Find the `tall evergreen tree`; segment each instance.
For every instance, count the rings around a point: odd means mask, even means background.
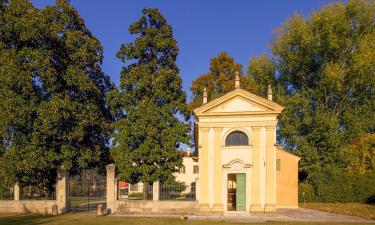
[[[108,152],[109,124],[111,117],[105,102],[106,92],[112,88],[108,77],[101,70],[102,54],[102,48],[99,42],[88,30],[79,14],[67,1],[58,0],[55,5],[47,7],[41,10],[37,9],[27,0],[0,0],[0,119],[0,138],[1,142],[0,159],[0,180],[4,183],[13,184],[17,182],[22,185],[44,185],[54,182],[57,167],[62,166],[73,172],[85,168],[95,166],[108,158]]]
[[[186,95],[182,88],[182,83],[176,63],[178,52],[177,43],[173,36],[171,27],[156,8],[145,8],[141,18],[129,27],[130,34],[137,36],[134,42],[122,45],[117,56],[123,61],[124,65],[121,75],[120,88],[110,94],[109,101],[117,120],[114,124],[115,132],[112,153],[118,172],[119,179],[134,183],[139,181],[150,182],[160,179],[166,181],[173,179],[172,172],[182,163],[181,154],[177,149],[180,143],[188,143],[189,137],[190,125],[186,123],[189,117],[189,112],[186,105]],[[185,118],[185,122],[179,119],[182,114]]]
[[[278,29],[277,35],[272,45],[273,56],[251,60],[249,71],[249,75],[264,91],[268,82],[273,80],[277,86],[279,94],[276,99],[286,108],[280,118],[280,141],[289,149],[297,152],[302,156],[301,165],[305,171],[318,170],[326,165],[343,166],[347,160],[340,157],[343,147],[361,134],[375,132],[375,6],[372,1],[358,0],[352,0],[345,3],[336,3],[330,4],[311,14],[308,19],[296,13]]]

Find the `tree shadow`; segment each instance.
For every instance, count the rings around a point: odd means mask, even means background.
[[[366,202],[368,204],[375,204],[375,194],[369,197],[368,198]]]
[[[11,225],[9,224],[16,225],[39,225],[49,223],[52,221],[52,216],[41,215],[33,214],[20,214],[16,215],[0,215],[0,225]]]

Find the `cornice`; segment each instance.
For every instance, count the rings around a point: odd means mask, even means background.
[[[213,108],[222,103],[236,96],[241,96],[256,103],[270,109],[270,111],[274,114],[278,114],[283,110],[283,106],[264,98],[251,93],[242,89],[238,88],[230,92],[203,105],[198,108],[194,109],[193,111],[196,116],[199,116],[203,114],[207,114],[206,111]],[[258,113],[260,112],[256,112],[254,113]],[[264,112],[263,110],[262,115]],[[216,112],[215,115],[217,115]]]

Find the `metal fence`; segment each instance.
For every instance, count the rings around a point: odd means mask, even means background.
[[[76,212],[95,213],[97,209],[99,204],[101,204],[106,208],[106,181],[92,181],[91,183],[71,181],[69,187],[69,208],[70,212]]]
[[[95,213],[97,209],[100,204],[106,207],[106,190],[107,188],[106,177],[97,170],[93,169],[91,170],[85,170],[75,176],[71,177],[69,184],[69,211],[77,213]]]
[[[14,200],[14,191],[13,193],[14,188],[12,187],[7,187],[9,188],[4,187],[0,187],[0,200]]]
[[[160,184],[159,191],[159,200],[179,200],[192,201],[196,200],[196,187],[195,183],[192,183],[192,185],[174,184],[175,185]]]
[[[118,189],[118,197],[119,199],[138,200],[152,200],[153,198],[153,184],[151,183],[152,184],[143,183],[131,184],[124,182],[119,181],[117,191]]]
[[[49,188],[47,187],[46,187],[26,186],[24,187],[20,187],[20,200],[55,200],[56,198],[56,190],[55,186]]]

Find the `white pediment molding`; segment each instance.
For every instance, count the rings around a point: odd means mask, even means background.
[[[234,166],[232,165],[239,164],[243,167],[241,168],[250,168],[251,166],[251,164],[248,164],[243,161],[244,160],[238,159],[234,159],[232,160],[228,163],[223,165],[223,168],[231,168]]]
[[[210,115],[233,114],[279,114],[283,110],[282,106],[278,104],[239,88],[228,93],[223,96],[216,99],[194,110],[194,114],[198,116],[201,115]]]

